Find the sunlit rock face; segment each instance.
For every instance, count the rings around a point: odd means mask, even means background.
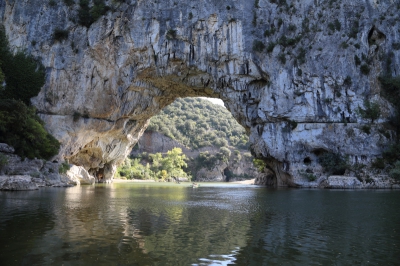
[[[77,17],[79,4],[67,8],[61,0],[51,7],[49,1],[37,0],[26,1],[0,0],[0,18],[12,47],[16,50],[25,49],[40,60],[46,68],[46,83],[37,97],[32,100],[48,129],[63,145],[58,157],[85,168],[102,181],[111,180],[117,164],[123,160],[146,128],[149,118],[178,97],[205,96],[221,98],[233,115],[249,132],[253,155],[266,160],[268,167],[268,176],[263,183],[294,186],[305,183],[301,172],[311,168],[318,177],[322,171],[317,159],[321,152],[329,151],[348,156],[350,162],[368,163],[380,153],[389,140],[379,130],[391,110],[389,105],[380,95],[378,76],[386,70],[398,70],[400,63],[399,50],[393,49],[393,43],[399,43],[399,6],[393,1],[321,1],[317,0],[291,1],[246,1],[242,0],[220,1],[160,1],[156,0],[142,1],[127,0],[123,3],[106,2],[114,7],[88,28],[79,26]],[[383,115],[371,125],[370,135],[361,128],[371,121],[362,119],[355,111],[365,99],[380,103]],[[53,39],[53,33],[57,28],[69,31],[68,39],[60,41]],[[355,56],[370,69],[368,74],[363,74],[355,60]]]

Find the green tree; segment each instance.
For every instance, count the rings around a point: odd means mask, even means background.
[[[6,143],[14,147],[16,153],[22,157],[27,157],[31,159],[38,158],[49,159],[58,153],[59,147],[60,145],[58,141],[44,129],[42,120],[35,114],[35,110],[26,106],[23,102],[19,101],[5,99],[7,100],[0,100],[0,142]]]
[[[362,118],[366,119],[370,119],[372,123],[381,116],[381,112],[379,103],[375,102],[371,102],[368,100],[364,100],[364,109],[360,107],[356,110],[357,113],[361,115]]]

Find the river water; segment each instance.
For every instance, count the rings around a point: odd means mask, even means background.
[[[263,187],[223,184],[203,184],[198,188],[191,188],[187,184],[123,183],[107,185],[86,186],[67,188],[43,188],[38,191],[20,192],[0,192],[0,265],[233,265],[400,265],[400,191],[380,190],[359,191],[341,190],[269,189]]]

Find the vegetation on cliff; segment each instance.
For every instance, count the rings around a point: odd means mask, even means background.
[[[151,154],[138,158],[131,159],[127,158],[122,166],[119,167],[117,172],[120,177],[128,179],[148,179],[161,180],[163,181],[170,178],[192,178],[184,170],[187,166],[187,159],[180,148],[175,148],[163,155],[160,153]]]
[[[14,54],[10,51],[4,30],[0,28],[0,142],[9,144],[15,148],[16,154],[22,157],[48,159],[57,154],[60,146],[59,142],[44,129],[44,125],[40,118],[37,116],[34,108],[30,106],[30,98],[37,95],[44,83],[45,75],[42,66],[31,57],[22,52]]]
[[[247,149],[248,145],[248,138],[243,127],[239,125],[230,112],[224,107],[214,104],[207,100],[199,98],[179,98],[170,105],[165,108],[157,115],[152,118],[146,131],[157,131],[177,141],[190,149],[196,149],[209,146],[224,147],[230,146],[237,149]]]

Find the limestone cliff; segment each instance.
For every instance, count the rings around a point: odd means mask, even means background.
[[[28,1],[0,0],[0,20],[14,49],[25,49],[40,60],[46,68],[46,83],[37,97],[32,100],[50,132],[63,143],[59,156],[108,180],[112,178],[116,165],[128,154],[146,127],[149,118],[177,97],[196,96],[209,96],[221,98],[238,122],[244,126],[250,136],[253,154],[266,160],[270,184],[298,186],[304,179],[298,172],[311,168],[316,172],[322,170],[317,159],[321,151],[330,151],[349,156],[349,161],[367,163],[382,152],[390,137],[381,133],[380,127],[392,110],[390,106],[379,94],[380,89],[377,77],[387,69],[398,71],[400,63],[399,2],[391,0],[319,0],[285,1],[258,0],[254,1],[235,0],[169,1],[145,0],[107,1],[112,9],[87,28],[76,23],[80,4],[67,7],[62,0],[51,6],[47,0],[32,0]],[[361,127],[370,122],[361,118],[355,111],[366,99],[380,103],[383,114],[371,127],[370,135],[364,132]],[[66,40],[56,40],[53,35],[57,28],[69,32]]]

